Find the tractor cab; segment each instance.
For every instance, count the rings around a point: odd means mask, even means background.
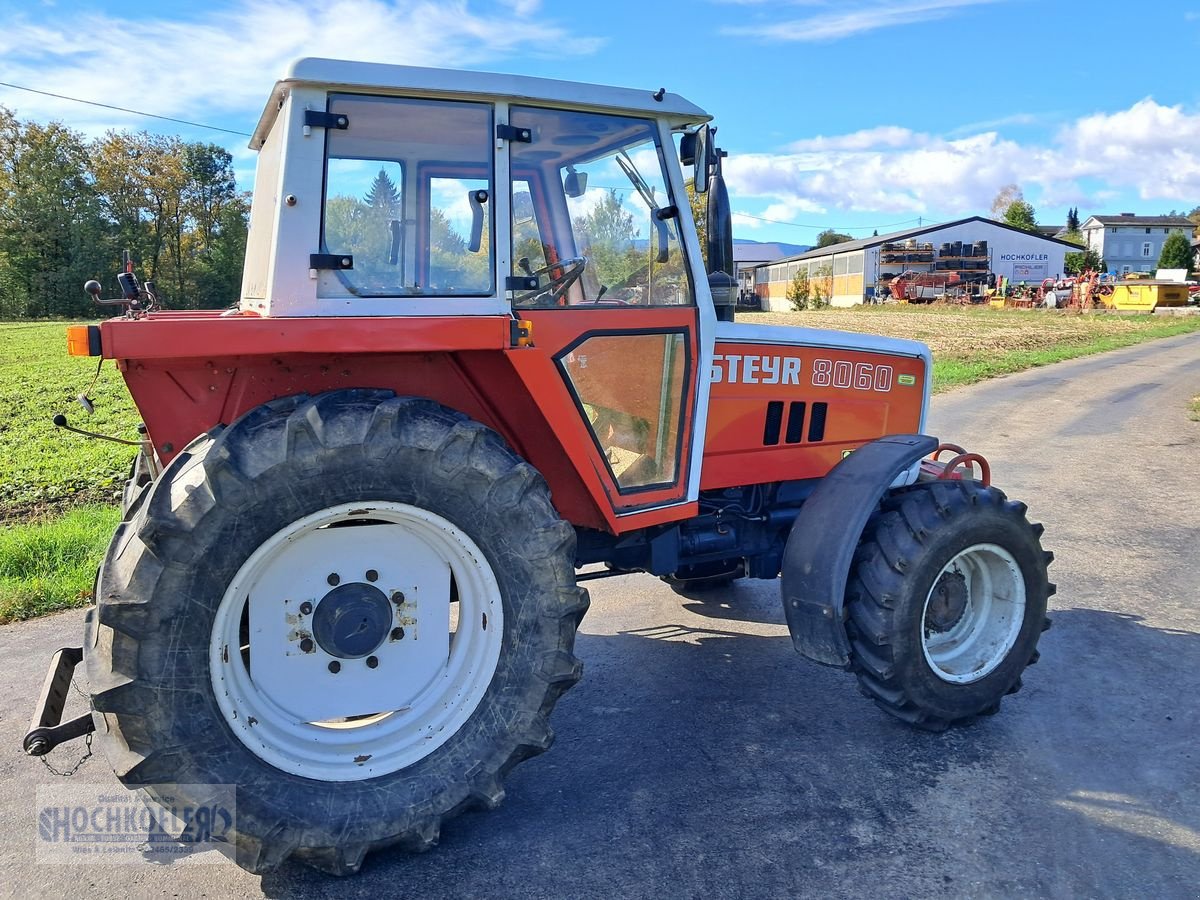
[[[449,84],[443,71],[309,59],[298,61],[278,84],[251,142],[261,152],[240,309],[272,317],[523,314],[523,310],[578,308],[692,308],[709,304],[706,278],[675,139],[686,134],[685,158],[694,165],[697,133],[710,117],[676,95],[505,76],[461,73]],[[699,187],[707,186],[710,150],[704,149]]]

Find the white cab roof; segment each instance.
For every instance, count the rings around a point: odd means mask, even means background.
[[[292,63],[275,88],[255,131],[250,146],[255,149],[261,147],[278,111],[280,96],[292,86],[305,86],[357,92],[409,93],[542,103],[666,116],[674,125],[697,124],[711,120],[711,116],[679,95],[667,92],[656,100],[657,91],[604,86],[518,75],[417,67],[316,58],[302,58]]]

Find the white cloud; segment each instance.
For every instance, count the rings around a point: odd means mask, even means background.
[[[831,137],[821,136],[799,140],[787,146],[789,150],[796,153],[850,150],[865,150],[875,148],[893,148],[909,146],[922,141],[925,137],[906,128],[895,126],[880,126],[843,135]]]
[[[730,35],[754,37],[770,40],[808,42],[834,41],[871,31],[945,18],[964,8],[1003,1],[999,0],[873,0],[869,2],[847,0],[836,8],[793,19],[780,19],[776,10],[772,11],[772,19],[758,24],[725,27],[722,32]],[[800,3],[805,6],[819,5],[814,3]]]
[[[569,45],[572,53],[592,53],[600,41],[575,35],[546,15],[531,16],[539,0],[506,0],[486,11],[466,0],[235,0],[185,18],[147,17],[125,20],[99,12],[80,15],[77,11],[38,10],[36,22],[27,14],[8,15],[0,35],[0,56],[5,62],[4,80],[40,90],[191,120],[210,121],[214,116],[237,115],[236,128],[250,132],[272,83],[291,60],[306,55],[427,66],[463,65],[484,66],[516,53],[550,55]],[[91,133],[110,127],[150,127],[146,119],[2,88],[0,100],[24,118],[54,118]],[[514,20],[514,11],[527,18]]]
[[[755,153],[731,156],[725,165],[730,189],[742,210],[752,202],[781,204],[799,212],[803,208],[923,214],[931,212],[955,214],[986,211],[1000,186],[1018,182],[1035,205],[1100,204],[1115,194],[1135,194],[1143,200],[1161,200],[1167,206],[1193,202],[1200,193],[1200,111],[1190,112],[1179,106],[1165,106],[1147,97],[1124,110],[1091,114],[1069,123],[1043,143],[1020,143],[990,130],[954,139],[887,126],[841,135],[795,141],[783,155]]]

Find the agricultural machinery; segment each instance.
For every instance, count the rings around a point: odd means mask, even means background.
[[[241,296],[226,312],[166,311],[130,272],[122,281],[124,315],[68,330],[70,353],[115,360],[144,421],[144,439],[123,498],[124,516],[101,565],[81,644],[55,656],[25,749],[36,756],[89,731],[123,783],[161,802],[206,804],[206,786],[235,785],[237,813],[224,846],[242,867],[260,873],[293,858],[337,874],[353,873],[377,847],[430,848],[445,821],[465,808],[497,806],[511,767],[551,746],[550,710],[583,671],[573,649],[592,578],[647,572],[686,594],[777,576],[794,648],[810,660],[847,670],[884,714],[935,732],[991,714],[1020,684],[1047,621],[1047,554],[1024,507],[991,485],[985,460],[923,434],[932,375],[925,345],[883,337],[732,322],[735,294],[728,194],[708,114],[675,94],[507,76],[306,58],[277,83],[251,141],[259,154]],[[90,687],[90,712],[63,723],[63,697],[80,659]],[[707,207],[705,235],[693,221],[685,173]]]

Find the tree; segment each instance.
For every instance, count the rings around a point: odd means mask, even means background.
[[[81,135],[59,124],[21,123],[7,110],[0,107],[0,313],[7,317],[64,316],[87,314],[94,308],[80,286],[95,272],[103,255],[105,225],[97,192],[88,170],[87,146]]]
[[[810,301],[810,309],[816,309],[830,307],[833,290],[833,272],[831,263],[825,263],[815,270],[811,278],[812,293]]]
[[[609,287],[624,285],[639,270],[646,271],[646,255],[635,251],[634,242],[639,234],[633,213],[626,208],[616,189],[610,188],[590,211],[574,220],[574,230],[577,236],[586,236],[581,251],[591,259],[600,284]]]
[[[786,290],[785,296],[795,311],[802,311],[808,308],[811,294],[807,264],[801,264]]]
[[[827,229],[817,235],[816,248],[820,248],[846,242],[853,240],[852,236],[835,232],[833,229]]]
[[[186,143],[174,136],[111,132],[90,142],[59,123],[24,123],[0,107],[0,313],[11,317],[95,315],[96,309],[80,287],[89,278],[110,279],[120,268],[120,249],[130,250],[142,276],[156,279],[169,307],[184,308],[227,306],[237,298],[246,243],[248,198],[237,192],[230,153],[215,144]]]
[[[1025,231],[1037,233],[1037,226],[1034,207],[1025,200],[1021,199],[1011,202],[1004,214],[1003,219],[1006,224]]]
[[[365,203],[372,208],[382,210],[392,214],[399,210],[401,201],[400,194],[394,183],[385,170],[381,168],[364,198]]]
[[[1084,249],[1079,252],[1067,252],[1064,257],[1064,270],[1066,274],[1077,275],[1089,270],[1102,272],[1104,264],[1096,251],[1088,247],[1081,232],[1077,230],[1069,230],[1063,239]],[[1070,213],[1067,220],[1070,221]]]
[[[1023,193],[1019,186],[1015,184],[1007,184],[1000,188],[991,205],[990,210],[992,218],[998,220],[1003,218],[1011,205],[1015,202],[1024,200]]]
[[[1191,270],[1193,266],[1193,255],[1190,242],[1184,232],[1174,231],[1165,239],[1158,262],[1158,268]]]
[[[1066,222],[1066,229],[1068,233],[1080,232],[1080,222],[1077,207],[1073,207],[1068,210]]]

